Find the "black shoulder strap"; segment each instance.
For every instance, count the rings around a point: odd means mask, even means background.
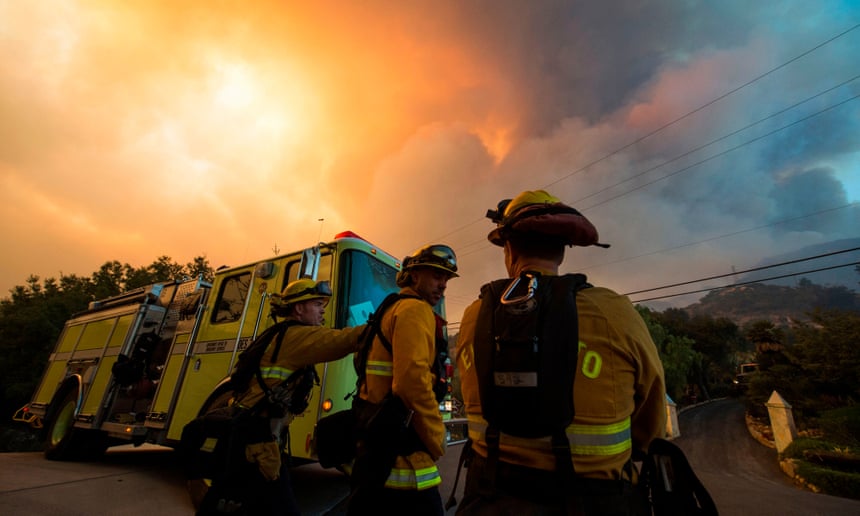
[[[393,353],[391,342],[386,338],[381,330],[381,320],[388,309],[401,299],[421,299],[420,295],[404,294],[398,292],[387,295],[377,308],[368,318],[367,325],[359,338],[362,345],[355,357],[354,366],[357,376],[357,390],[361,386],[366,376],[366,368],[369,352],[375,336],[378,336],[383,345],[389,353]]]
[[[277,323],[266,330],[257,338],[260,339],[265,337],[270,339],[274,338],[275,342],[275,347],[269,362],[271,365],[277,362],[286,331],[289,327],[303,324],[299,321],[295,320],[285,320]],[[258,363],[255,370],[255,376],[259,385],[266,396],[264,398],[270,396],[272,391],[263,379],[260,364]],[[264,349],[263,354],[266,354]]]
[[[578,291],[589,286],[584,275],[574,274],[552,277],[530,274],[517,278],[496,280],[483,286],[481,290],[481,301],[474,342],[474,357],[483,414],[488,424],[485,436],[488,450],[486,478],[482,479],[482,490],[490,492],[494,489],[496,468],[499,456],[499,442],[501,430],[527,437],[534,427],[530,422],[519,422],[516,429],[502,428],[509,410],[503,400],[496,399],[496,354],[499,342],[507,338],[521,339],[530,336],[535,346],[542,345],[537,370],[551,373],[555,380],[552,387],[547,389],[537,386],[542,391],[536,413],[542,421],[551,421],[550,435],[560,481],[566,486],[575,474],[565,429],[572,422],[575,411],[571,394],[577,369],[578,347],[578,320],[575,297]],[[501,319],[529,313],[537,309],[536,315],[523,317],[517,324],[497,325]],[[537,278],[537,287],[531,294],[527,291],[530,281]],[[500,302],[503,295],[507,299],[521,299],[506,305]],[[517,284],[517,291],[512,287],[518,278],[522,284]],[[507,418],[507,426],[511,426],[511,418]],[[499,331],[517,334],[502,335]]]
[[[385,313],[394,303],[403,299],[422,299],[420,296],[409,294],[394,293],[387,296],[379,308],[371,317],[373,321],[374,334],[379,337],[382,344],[389,353],[393,353],[391,342],[384,334],[381,329],[381,322]],[[371,323],[369,318],[369,326]]]
[[[275,348],[270,359],[270,363],[273,364],[277,362],[283,341],[284,336],[288,328],[292,326],[301,325],[302,323],[296,320],[286,320],[278,323],[274,326],[280,326],[277,332]]]

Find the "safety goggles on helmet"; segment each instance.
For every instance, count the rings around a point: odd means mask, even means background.
[[[289,305],[306,300],[331,297],[332,293],[331,287],[329,281],[323,281],[317,282],[308,278],[303,278],[289,283],[282,293],[273,295],[270,301],[274,308],[285,308]]]
[[[449,246],[440,244],[436,244],[423,247],[404,259],[402,268],[404,271],[417,266],[427,266],[441,269],[449,273],[453,277],[458,277],[456,256],[453,250]]]

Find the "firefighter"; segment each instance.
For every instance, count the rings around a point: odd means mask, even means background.
[[[359,387],[359,399],[372,407],[382,406],[377,419],[388,420],[389,407],[403,407],[403,414],[393,409],[395,423],[405,429],[397,438],[383,440],[383,450],[374,449],[357,458],[353,472],[353,488],[348,507],[348,515],[387,514],[442,515],[443,511],[439,487],[441,478],[435,462],[444,454],[446,442],[446,432],[439,409],[440,398],[433,390],[443,372],[440,368],[439,352],[447,353],[447,342],[437,342],[437,328],[444,323],[432,310],[442,299],[448,280],[458,276],[456,258],[452,249],[444,245],[427,245],[405,258],[396,279],[401,297],[381,315],[380,334],[373,339],[367,360],[365,379]],[[366,429],[370,434],[389,432],[387,423]],[[379,436],[369,435],[368,441]]]
[[[328,282],[309,279],[298,279],[288,284],[280,295],[276,294],[270,298],[271,316],[287,321],[286,331],[267,346],[259,363],[262,380],[270,390],[285,380],[294,372],[307,366],[339,359],[356,351],[364,325],[353,328],[333,329],[323,327],[325,308],[332,293]],[[246,392],[237,395],[233,405],[243,410],[262,406],[262,411],[253,410],[255,421],[240,428],[250,428],[249,443],[245,445],[245,460],[250,464],[249,471],[240,471],[233,477],[247,486],[244,491],[238,490],[245,499],[226,501],[242,503],[243,514],[278,515],[292,515],[300,513],[289,479],[288,467],[280,461],[283,444],[278,439],[282,425],[287,424],[292,416],[289,412],[266,404],[264,391],[257,378],[252,378]],[[203,500],[198,514],[218,514],[225,504],[214,485]],[[265,434],[262,440],[258,434]]]
[[[520,414],[518,435],[489,430],[490,410],[482,404],[482,393],[512,392],[504,389],[506,377],[489,375],[489,387],[479,374],[488,359],[476,355],[487,323],[487,312],[480,309],[485,300],[477,300],[464,311],[456,349],[457,363],[461,376],[461,388],[469,425],[468,466],[464,496],[456,514],[650,514],[642,490],[634,487],[638,479],[631,460],[634,453],[644,455],[652,438],[664,436],[666,414],[664,375],[658,352],[643,321],[627,298],[612,291],[587,284],[583,275],[564,275],[582,277],[563,314],[556,310],[553,321],[544,320],[537,325],[568,324],[559,320],[573,318],[578,326],[578,348],[572,346],[571,359],[562,367],[570,383],[564,384],[559,378],[543,379],[543,384],[558,382],[565,385],[564,390],[556,388],[563,401],[570,402],[572,424],[561,424],[560,438],[522,436],[544,416],[532,407],[507,405],[507,409]],[[544,190],[523,192],[512,200],[505,200],[487,214],[498,226],[487,235],[490,242],[502,248],[509,278],[501,281],[513,288],[515,279],[534,280],[538,291],[558,276],[566,246],[600,246],[596,229],[584,216]],[[543,342],[553,340],[553,335],[542,335]],[[528,376],[519,371],[517,378],[528,380]]]

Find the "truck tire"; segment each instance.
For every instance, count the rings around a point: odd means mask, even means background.
[[[95,460],[101,457],[108,447],[108,440],[106,435],[100,431],[74,428],[75,412],[77,408],[77,389],[67,387],[53,402],[49,411],[45,428],[45,457],[50,460],[69,461]]]

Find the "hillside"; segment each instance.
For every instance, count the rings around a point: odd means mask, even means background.
[[[842,286],[822,286],[802,279],[797,287],[762,284],[753,284],[712,291],[698,302],[683,308],[692,315],[707,315],[715,318],[726,317],[741,326],[750,321],[764,319],[779,325],[786,325],[793,321],[808,320],[807,313],[817,308],[850,310],[860,312],[860,295],[855,291]]]

